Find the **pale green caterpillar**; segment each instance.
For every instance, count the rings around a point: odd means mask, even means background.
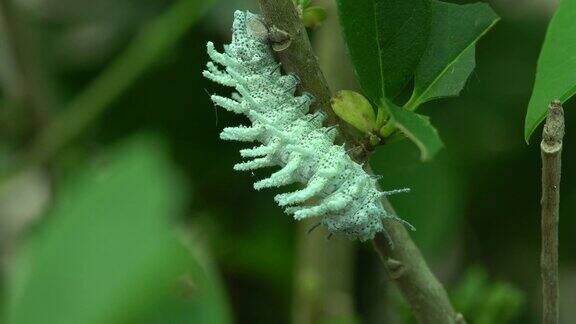
[[[212,94],[212,101],[227,110],[244,115],[252,122],[252,126],[226,127],[221,134],[221,139],[251,142],[258,141],[263,145],[240,151],[241,156],[252,159],[235,165],[234,170],[251,170],[264,167],[281,166],[280,170],[254,184],[255,189],[282,186],[297,182],[305,184],[304,188],[298,191],[280,194],[275,197],[276,202],[297,220],[318,216],[331,234],[342,233],[352,239],[358,238],[362,241],[373,238],[376,233],[384,231],[382,220],[386,218],[400,219],[385,211],[380,202],[381,197],[395,193],[407,191],[406,189],[384,192],[378,191],[374,177],[366,173],[361,166],[349,157],[344,147],[333,144],[338,131],[333,127],[322,127],[325,115],[321,112],[309,113],[309,108],[313,99],[311,95],[294,96],[299,81],[296,76],[282,74],[269,46],[266,34],[256,28],[250,28],[259,17],[249,12],[236,11],[231,44],[224,46],[224,53],[217,52],[210,41],[207,46],[208,53],[212,61],[207,63],[207,70],[203,73],[205,77],[226,86],[234,87],[238,91],[228,98]],[[315,197],[316,205],[305,205],[306,200]]]

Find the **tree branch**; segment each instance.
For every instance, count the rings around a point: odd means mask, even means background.
[[[411,308],[417,319],[422,323],[465,323],[463,316],[455,312],[442,285],[429,269],[421,253],[412,240],[403,225],[395,221],[386,221],[385,226],[389,235],[391,246],[383,234],[377,235],[373,243],[383,262],[389,277],[395,281]],[[336,124],[337,120],[331,108],[330,102],[331,94],[324,76],[320,69],[316,58],[311,48],[307,34],[292,0],[259,0],[263,15],[268,25],[283,30],[291,36],[291,43],[289,47],[276,53],[286,73],[295,73],[302,81],[300,90],[312,93],[316,98],[316,104],[315,109],[320,109],[329,116],[329,121]],[[394,213],[393,208],[385,198],[382,203],[388,211]],[[367,163],[367,173],[372,171]],[[363,156],[363,160],[367,160],[367,156]],[[343,134],[346,139],[347,134]]]
[[[328,323],[336,321],[347,322],[353,321],[355,312],[354,308],[354,262],[356,251],[354,242],[343,238],[326,239],[328,232],[322,228],[314,229],[314,235],[309,235],[310,231],[317,225],[317,220],[313,219],[298,221],[296,239],[296,255],[297,259],[295,271],[292,313],[292,323],[296,324],[317,323]],[[317,31],[314,46],[319,45],[315,53],[330,87],[334,84],[344,84],[349,78],[347,73],[342,73],[342,62],[346,60],[343,40],[340,35],[336,3],[332,0],[317,0],[316,4],[322,6],[328,13],[328,17],[322,24],[322,28]],[[329,61],[335,64],[326,64]]]
[[[330,101],[331,95],[324,75],[319,68],[317,58],[312,51],[310,42],[305,28],[301,21],[299,14],[291,0],[259,0],[263,15],[268,24],[286,32],[290,35],[291,39],[290,45],[287,49],[277,52],[277,56],[285,72],[295,74],[300,78],[301,82],[299,90],[308,92],[316,98],[313,108],[324,112],[328,115],[327,124],[337,124],[337,119],[333,111],[325,108],[331,106]]]
[[[541,226],[542,243],[541,252],[541,268],[543,303],[543,324],[557,324],[559,320],[559,310],[558,301],[559,297],[558,278],[558,233],[559,211],[561,168],[561,161],[562,141],[564,134],[564,122],[563,109],[560,102],[554,100],[549,106],[548,113],[543,131],[541,146],[542,171]]]
[[[411,238],[404,225],[394,220],[385,220],[384,223],[389,239],[393,246],[389,245],[388,238],[383,234],[377,234],[373,241],[373,246],[378,253],[385,267],[386,272],[390,279],[394,280],[410,307],[413,313],[420,323],[451,323],[464,324],[465,320],[462,314],[456,313],[450,302],[447,292],[429,268],[422,254]],[[388,212],[396,213],[388,200],[383,199],[383,204]]]

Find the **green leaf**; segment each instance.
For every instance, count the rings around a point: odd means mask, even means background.
[[[382,99],[386,97],[392,99],[400,93],[410,80],[426,46],[428,38],[430,25],[430,5],[429,0],[338,0],[339,14],[343,32],[356,73],[358,80],[366,96],[375,104],[380,103]]]
[[[391,103],[387,103],[387,108],[392,120],[398,129],[399,129],[413,142],[417,145],[420,150],[422,160],[427,161],[433,158],[438,151],[443,147],[443,144],[436,129],[432,126],[427,117],[420,115],[401,107],[399,107]]]
[[[410,110],[414,110],[423,103],[438,98],[458,95],[475,65],[475,44],[481,36],[485,34],[499,19],[488,4],[481,3],[462,5],[432,1],[432,19],[430,35],[426,49],[415,73],[415,87],[411,98],[405,106]]]
[[[176,324],[201,323],[216,323],[223,324],[232,323],[231,313],[225,297],[225,290],[216,270],[211,261],[207,259],[207,251],[200,249],[206,242],[198,242],[196,236],[205,236],[195,234],[186,244],[192,257],[192,261],[188,273],[189,277],[181,278],[182,289],[171,294],[160,303],[149,313],[143,314],[142,319],[139,319],[137,323],[148,324],[161,324],[165,323]],[[196,227],[193,232],[201,232]],[[197,227],[198,223],[192,226]]]
[[[187,274],[194,274],[192,258],[173,233],[173,222],[184,197],[183,189],[162,147],[158,142],[145,138],[124,145],[110,155],[108,159],[74,177],[59,190],[54,205],[40,231],[33,236],[30,243],[20,255],[26,260],[14,274],[21,277],[13,282],[8,324],[49,323],[73,324],[82,323],[91,324],[143,322],[143,318],[167,298]]]
[[[314,28],[318,27],[321,23],[325,21],[327,17],[327,14],[325,9],[319,6],[311,6],[304,9],[303,13],[303,17],[302,17],[304,25],[308,28]]]
[[[565,102],[576,93],[576,0],[561,0],[555,15],[550,23],[539,58],[538,63],[534,88],[531,96],[525,121],[525,141],[529,141],[530,137],[539,124],[545,119],[549,103],[554,100]]]
[[[376,126],[376,117],[373,109],[369,101],[362,95],[353,91],[343,90],[338,92],[336,96],[332,98],[331,103],[334,112],[343,120],[362,132],[368,134],[374,130]]]
[[[453,96],[457,96],[463,88],[470,74],[475,69],[475,46],[471,46],[464,51],[459,58],[456,59],[451,66],[448,66],[446,70],[442,71],[442,75],[431,83],[426,90],[422,90],[421,85],[416,89],[412,98],[415,98],[409,102],[404,106],[410,110],[414,110],[424,103],[436,99]]]

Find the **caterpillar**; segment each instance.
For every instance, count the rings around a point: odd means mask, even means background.
[[[351,159],[344,146],[333,144],[339,132],[336,127],[324,127],[325,114],[319,111],[311,113],[310,106],[314,99],[310,94],[295,95],[299,80],[295,75],[284,75],[281,70],[281,64],[276,61],[263,28],[254,28],[261,21],[259,16],[249,12],[235,11],[231,43],[224,46],[224,53],[218,52],[212,42],[208,42],[207,51],[210,59],[203,74],[207,79],[236,89],[230,98],[217,95],[210,96],[214,104],[232,112],[245,115],[251,122],[251,126],[225,127],[220,135],[220,139],[247,142],[261,142],[260,146],[240,150],[241,157],[251,159],[234,165],[235,170],[244,171],[276,166],[282,167],[269,177],[254,183],[255,190],[298,183],[305,184],[304,188],[296,191],[275,195],[275,201],[297,220],[319,216],[320,224],[325,225],[330,234],[343,234],[349,238],[364,241],[373,238],[376,233],[385,232],[382,220],[388,218],[403,221],[384,209],[380,201],[381,197],[409,190],[378,191],[376,178],[365,172],[362,166]],[[316,198],[312,204],[304,204],[312,198]]]

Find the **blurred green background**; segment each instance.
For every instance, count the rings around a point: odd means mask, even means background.
[[[0,0],[0,323],[410,323],[415,322],[392,282],[388,281],[371,246],[335,237],[328,241],[322,228],[307,235],[310,223],[296,224],[273,203],[274,191],[254,192],[251,182],[264,175],[233,172],[241,144],[219,141],[219,129],[244,121],[238,116],[215,110],[206,93],[228,92],[202,78],[207,40],[227,44],[234,9],[258,10],[256,0]],[[541,43],[556,2],[548,0],[495,0],[490,3],[503,20],[477,44],[477,66],[460,97],[424,106],[447,146],[432,163],[419,163],[417,149],[407,141],[379,148],[371,160],[385,188],[411,187],[413,192],[390,198],[401,216],[418,228],[411,234],[450,293],[454,306],[464,313],[469,323],[537,323],[540,317],[539,240],[540,159],[537,143],[527,146],[523,140],[523,123]],[[576,255],[576,221],[568,211],[576,209],[576,154],[570,129],[576,120],[568,103],[561,208],[561,320],[569,324],[576,313]],[[316,0],[328,10],[328,20],[309,34],[333,90],[357,89],[342,43],[333,1]]]

